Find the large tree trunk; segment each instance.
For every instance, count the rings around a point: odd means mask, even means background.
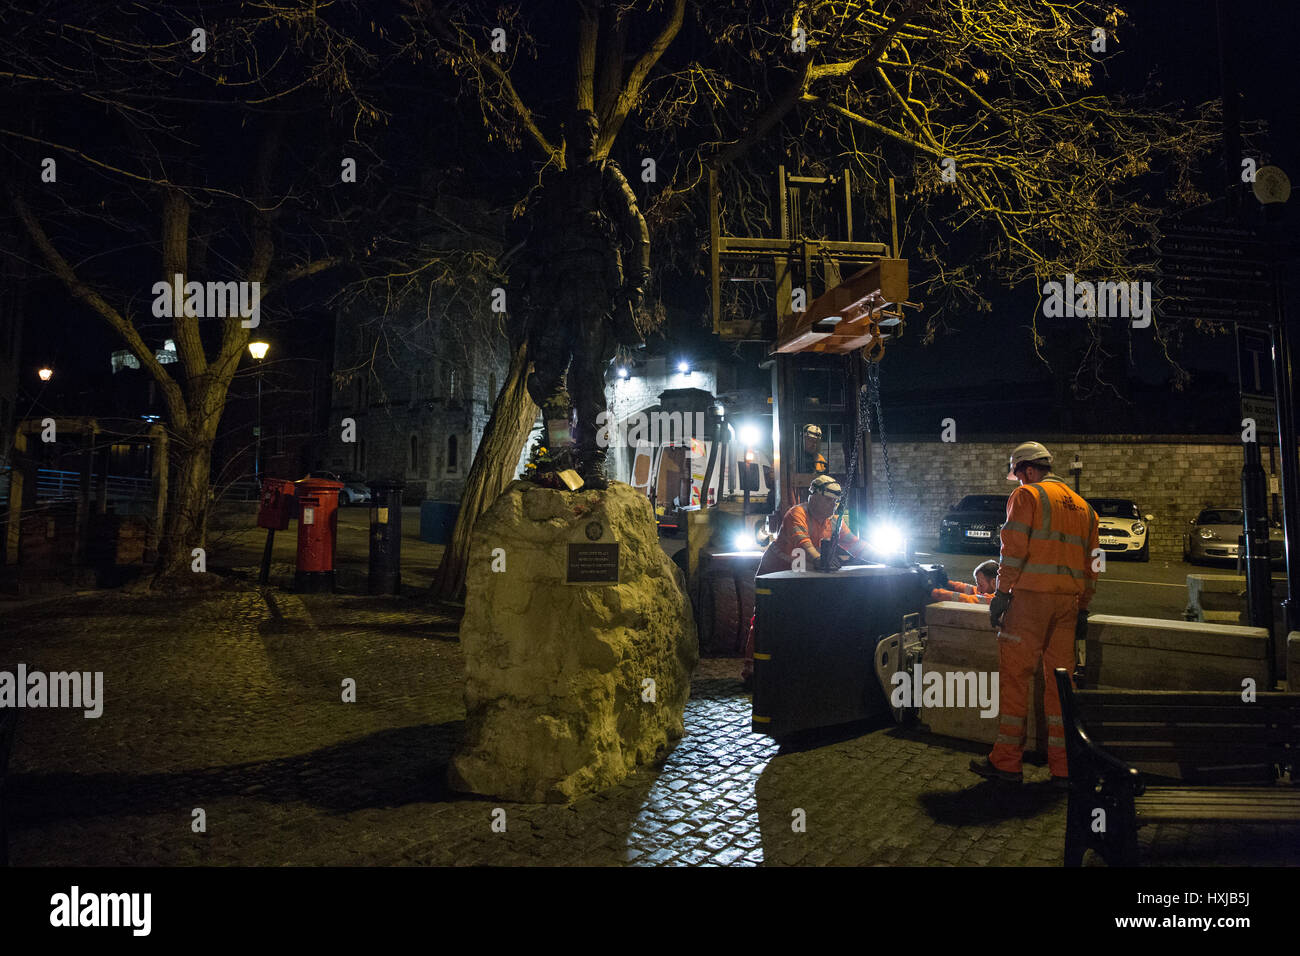
[[[527,345],[523,343],[514,353],[504,386],[496,399],[492,414],[472,463],[461,501],[458,518],[433,584],[433,595],[439,599],[457,601],[463,598],[469,556],[470,538],[476,520],[497,498],[512,479],[524,443],[537,417],[538,409],[527,393],[526,382],[528,368]]]
[[[159,545],[156,578],[188,570],[193,558],[191,549],[205,547],[207,517],[210,504],[209,495],[213,434],[176,435],[171,445],[173,474],[169,481],[163,531]]]

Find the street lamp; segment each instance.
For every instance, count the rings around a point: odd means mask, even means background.
[[[260,489],[260,459],[262,420],[262,376],[263,370],[262,363],[269,349],[269,343],[260,340],[250,342],[248,346],[251,355],[257,362],[257,422],[255,430],[255,479]]]
[[[48,382],[51,378],[53,374],[53,370],[50,367],[46,366],[38,369],[38,376],[42,382]]]

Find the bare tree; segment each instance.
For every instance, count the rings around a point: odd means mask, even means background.
[[[157,384],[165,404],[173,454],[158,572],[179,570],[205,541],[213,443],[229,389],[253,327],[249,315],[201,316],[177,301],[169,318],[160,310],[154,281],[256,283],[270,307],[289,284],[336,267],[351,257],[345,224],[360,213],[340,189],[340,156],[365,154],[355,135],[380,119],[380,112],[357,78],[378,67],[378,55],[363,45],[363,20],[353,4],[330,4],[330,17],[312,7],[264,5],[216,8],[155,4],[121,7],[82,0],[73,3],[11,5],[0,17],[0,69],[19,106],[0,130],[0,141],[31,178],[8,189],[11,208],[39,255],[39,262],[82,305],[113,329]],[[169,367],[155,356],[162,333],[175,340],[178,361]]]

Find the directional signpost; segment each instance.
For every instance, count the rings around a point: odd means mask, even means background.
[[[1223,222],[1196,222],[1178,221],[1164,229],[1154,246],[1159,259],[1155,289],[1158,310],[1164,318],[1266,324],[1274,320],[1274,287],[1268,263],[1270,248],[1251,228]]]

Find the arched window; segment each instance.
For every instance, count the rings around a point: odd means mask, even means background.
[[[458,473],[458,441],[457,436],[453,434],[448,437],[447,442],[447,473]]]
[[[417,435],[412,434],[409,441],[410,451],[410,471],[417,472],[419,465],[419,441]]]

